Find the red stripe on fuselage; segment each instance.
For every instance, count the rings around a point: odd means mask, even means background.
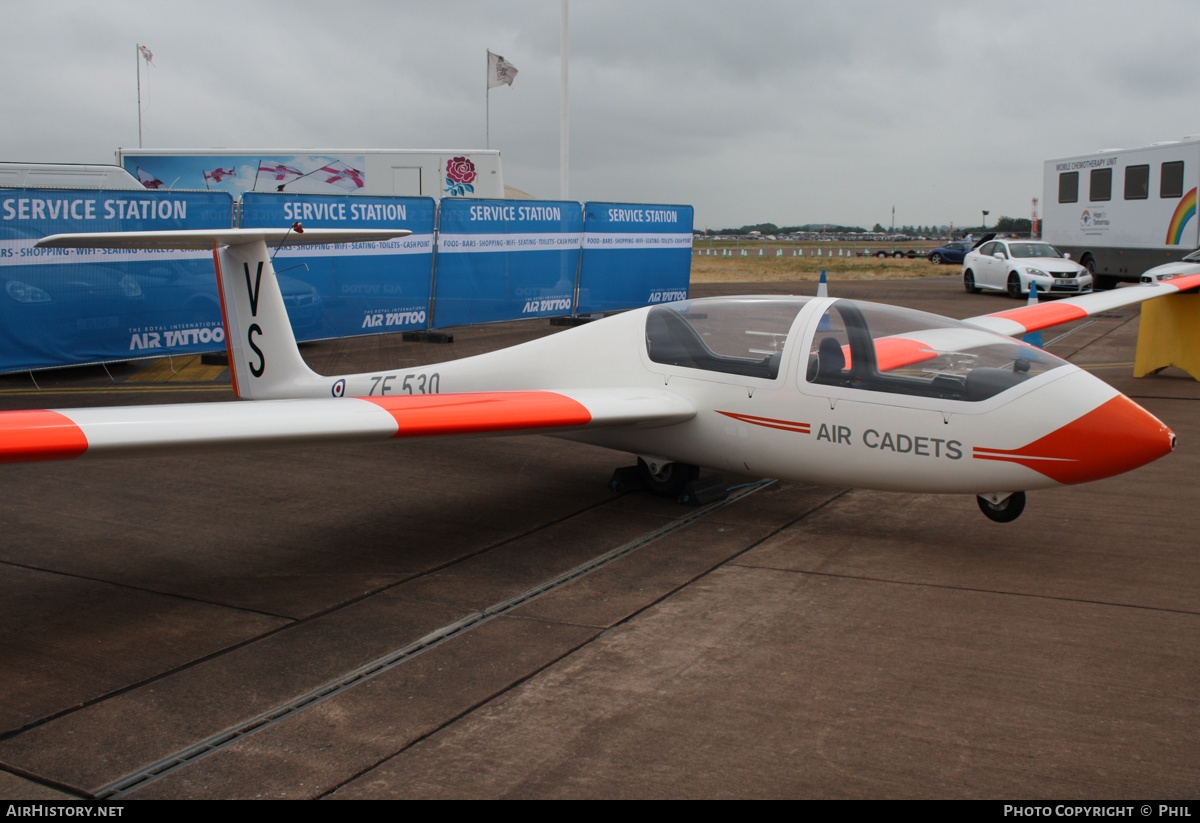
[[[811,424],[791,421],[768,418],[717,410],[717,413],[737,420],[755,425],[807,434],[810,433]]]
[[[87,438],[78,425],[64,415],[54,411],[43,410],[0,411],[0,463],[13,463],[71,459],[81,456],[88,448]]]
[[[593,418],[585,406],[566,396],[550,392],[531,391],[527,392],[494,392],[462,394],[365,397],[357,398],[373,403],[391,414],[400,428],[393,437],[464,434],[527,429],[573,427],[585,425]]]

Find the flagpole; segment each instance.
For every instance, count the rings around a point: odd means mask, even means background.
[[[490,149],[490,86],[491,54],[489,49],[486,56],[487,63],[487,69],[485,72],[485,101],[486,135],[485,148]]]
[[[561,65],[560,118],[560,200],[567,200],[569,187],[568,183],[569,131],[568,98],[568,10],[569,0],[562,0],[561,33],[560,59]]]
[[[137,72],[137,97],[138,117],[139,139],[139,148],[142,148],[142,115],[140,89],[140,60],[141,56],[140,49],[140,44],[135,44],[135,60]]]

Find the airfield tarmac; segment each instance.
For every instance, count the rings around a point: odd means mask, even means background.
[[[1136,307],[1044,333],[1052,351],[1089,368],[1162,418],[1180,437],[1175,453],[1128,475],[1084,486],[1031,493],[1023,517],[1004,526],[985,519],[972,498],[871,492],[726,476],[734,495],[725,503],[701,508],[608,488],[609,475],[632,457],[541,436],[408,442],[5,467],[0,472],[0,798],[51,800],[73,797],[152,798],[666,797],[1192,799],[1200,796],[1200,384],[1175,369],[1137,381],[1130,376],[1139,315]],[[230,400],[222,369],[139,364],[48,373],[0,378],[0,409]],[[454,330],[454,344],[403,343],[397,334],[305,346],[312,367],[328,374],[462,357],[558,331],[541,320]],[[1004,296],[967,296],[952,277],[908,281],[834,281],[829,292],[962,317],[1015,307]],[[694,285],[693,297],[740,292],[814,294],[815,283]]]

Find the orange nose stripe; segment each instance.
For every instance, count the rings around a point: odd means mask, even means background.
[[[1118,475],[1158,459],[1171,451],[1174,445],[1174,434],[1165,425],[1124,395],[1113,398],[1082,417],[1022,448],[1010,450],[975,447],[973,455],[976,459],[995,460],[1018,463],[1064,484],[1076,484]]]

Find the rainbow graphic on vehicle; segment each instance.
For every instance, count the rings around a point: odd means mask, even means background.
[[[1179,245],[1183,237],[1184,229],[1192,218],[1196,215],[1197,207],[1197,189],[1193,188],[1180,201],[1170,221],[1166,236],[1166,245]]]

